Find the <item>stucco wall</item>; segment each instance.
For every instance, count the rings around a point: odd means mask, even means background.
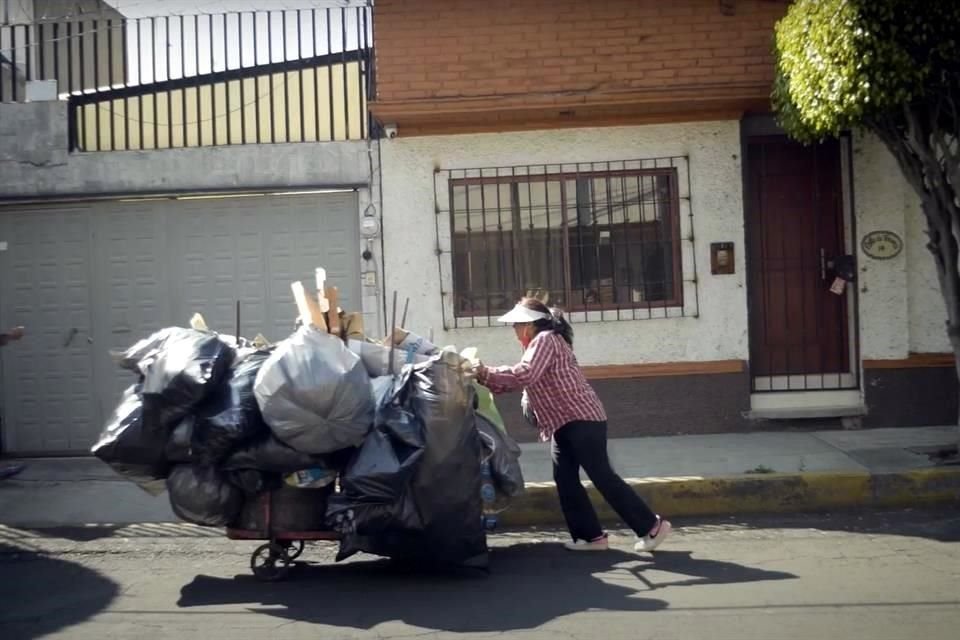
[[[739,124],[733,121],[673,125],[561,130],[500,134],[398,138],[383,142],[384,237],[387,293],[398,290],[401,302],[410,297],[409,328],[425,332],[433,328],[438,344],[477,345],[483,358],[490,362],[509,361],[517,357],[517,347],[509,330],[501,328],[443,330],[440,272],[436,252],[434,170],[550,163],[597,162],[688,155],[698,282],[699,317],[580,323],[576,325],[578,357],[583,364],[607,364],[742,359],[748,358]],[[736,275],[710,275],[709,244],[727,240],[736,243]],[[684,269],[686,276],[693,277],[691,254],[686,251]],[[683,220],[683,233],[689,232],[689,221]],[[442,268],[449,275],[449,262]]]
[[[854,177],[860,276],[861,351],[864,359],[905,359],[910,353],[946,352],[950,350],[944,327],[946,316],[931,256],[926,248],[925,221],[919,208],[919,200],[904,179],[894,159],[878,139],[871,136],[857,136],[854,147]],[[904,250],[898,257],[888,260],[873,260],[863,252],[860,242],[866,234],[876,230],[894,231],[904,240]]]

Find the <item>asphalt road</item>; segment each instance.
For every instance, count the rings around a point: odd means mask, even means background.
[[[416,573],[369,557],[338,565],[332,564],[333,546],[310,546],[288,582],[263,584],[251,578],[247,562],[254,544],[229,542],[214,532],[181,525],[136,525],[130,527],[32,531],[0,527],[0,638],[141,639],[204,639],[370,638],[374,639],[480,637],[587,639],[593,638],[720,639],[954,639],[960,636],[960,510],[797,516],[687,522],[656,556],[632,554],[626,536],[609,553],[571,554],[560,547],[556,531],[523,531],[494,536],[492,573]]]

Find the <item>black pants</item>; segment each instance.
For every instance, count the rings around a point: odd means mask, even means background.
[[[601,495],[627,525],[640,536],[646,535],[656,525],[656,516],[646,504],[611,467],[607,451],[607,424],[603,422],[585,422],[579,421],[565,425],[554,434],[552,445],[553,471],[561,506],[569,531],[574,540],[593,540],[603,535],[603,531],[594,508],[585,489],[580,481],[579,471],[582,467]]]

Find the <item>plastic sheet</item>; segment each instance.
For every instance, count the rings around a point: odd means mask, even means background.
[[[369,376],[359,358],[348,350],[340,339],[308,327],[302,327],[292,336],[279,344],[260,370],[255,384],[255,394],[264,419],[277,438],[299,451],[314,454],[322,454],[358,446],[362,443],[373,422],[374,404]]]

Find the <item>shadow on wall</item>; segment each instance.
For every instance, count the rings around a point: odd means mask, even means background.
[[[200,576],[182,589],[179,607],[241,604],[254,611],[296,621],[367,630],[392,620],[431,630],[463,633],[531,630],[558,618],[591,609],[627,612],[647,612],[663,610],[669,605],[663,600],[645,597],[650,592],[667,584],[653,585],[642,578],[643,569],[659,569],[688,576],[668,586],[792,579],[792,574],[745,567],[736,563],[696,559],[690,552],[674,552],[653,558],[612,550],[606,553],[570,555],[561,545],[543,543],[494,548],[490,575],[456,572],[443,574],[407,570],[386,560],[356,562],[339,565],[298,566],[288,582],[265,585],[246,575],[228,579]],[[357,605],[360,597],[368,605]]]
[[[42,637],[83,622],[108,607],[118,594],[118,585],[94,570],[80,565],[0,543],[0,637],[11,640]]]

